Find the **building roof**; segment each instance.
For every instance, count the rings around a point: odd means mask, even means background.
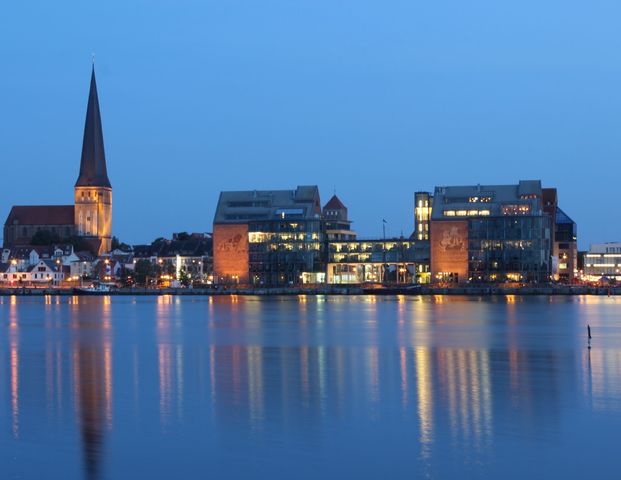
[[[18,259],[22,260],[29,259],[30,255],[32,251],[37,251],[31,246],[21,246],[17,247],[10,248],[10,259]]]
[[[75,186],[98,186],[112,188],[107,173],[101,120],[94,66],[93,66],[91,78],[84,132],[79,176]]]
[[[50,206],[13,206],[9,214],[5,223],[6,226],[17,225],[74,225],[74,205],[54,205]]]
[[[212,242],[212,238],[192,239],[186,240],[162,240],[155,242],[150,245],[137,245],[133,246],[133,255],[136,259],[155,257],[174,257],[178,255],[182,257],[203,257],[211,254]]]
[[[344,209],[346,210],[347,208],[341,201],[337,196],[338,195],[334,194],[329,201],[325,204],[324,209],[334,209],[332,210]]]
[[[80,262],[92,262],[96,257],[89,251],[78,251],[80,252],[76,252],[76,257],[77,256]]]
[[[29,246],[30,250],[34,250],[41,256],[45,256],[52,257],[56,250],[61,250],[63,256],[69,256],[73,251],[73,244],[54,244],[52,245],[37,245]]]
[[[556,224],[571,224],[575,223],[561,208],[557,207],[556,210]]]
[[[477,211],[481,210],[488,211],[487,215],[496,216],[502,215],[501,211],[502,205],[530,205],[530,215],[542,215],[542,189],[540,180],[520,180],[518,184],[500,185],[443,186],[435,188],[432,215],[432,219],[436,220],[445,219],[457,219],[453,217],[448,217],[444,215],[445,210]],[[469,215],[461,218],[467,218]]]
[[[260,191],[255,190],[245,191],[235,191],[221,192],[213,223],[229,223],[236,224],[252,221],[270,220],[282,217],[307,220],[320,218],[321,214],[319,191],[318,186],[299,186],[294,190],[282,190]]]
[[[30,272],[37,268],[43,263],[51,270],[54,271],[59,271],[58,268],[58,264],[55,263],[55,261],[48,259],[40,259],[39,263],[38,264],[29,266],[26,271]]]

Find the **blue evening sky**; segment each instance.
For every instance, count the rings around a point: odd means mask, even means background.
[[[241,189],[289,189],[301,184],[318,184],[325,203],[336,188],[361,236],[381,236],[381,218],[386,218],[388,235],[412,232],[413,192],[441,185],[515,182],[520,179],[541,178],[545,186],[557,186],[562,207],[578,223],[580,244],[621,239],[618,209],[621,148],[621,1],[530,0],[346,1],[332,0],[60,1],[5,2],[0,10],[0,159],[1,163],[0,214],[3,222],[12,204],[70,204],[79,166],[91,57],[95,53],[109,174],[114,190],[114,233],[126,242],[139,243],[177,231],[210,231],[219,191]]]

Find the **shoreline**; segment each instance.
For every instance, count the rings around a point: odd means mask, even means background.
[[[371,290],[365,289],[358,286],[330,286],[328,287],[302,288],[288,287],[276,288],[231,288],[223,289],[201,288],[167,288],[161,289],[135,288],[117,289],[107,292],[88,293],[78,292],[73,288],[0,288],[0,296],[44,296],[48,295],[67,296],[156,296],[166,295],[187,296],[227,296],[234,295],[257,296],[317,295],[379,295],[383,296],[400,295],[414,296],[447,295],[482,296],[515,295],[551,295],[574,296],[585,295],[604,296],[621,295],[621,286],[611,287],[578,286],[516,287],[483,286],[457,287],[438,287],[422,286],[416,289],[400,288],[379,288]]]

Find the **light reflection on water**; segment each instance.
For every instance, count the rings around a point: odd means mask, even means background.
[[[535,471],[578,475],[580,467],[566,449],[577,449],[583,459],[597,459],[603,473],[615,463],[605,457],[621,422],[621,301],[615,298],[515,297],[485,299],[444,297],[317,297],[303,296],[278,298],[226,297],[200,298],[172,297],[0,297],[0,457],[10,476],[29,478],[60,475],[64,478],[116,478],[129,468],[152,478],[190,475],[207,467],[219,477],[338,477],[354,475],[361,478],[427,476],[521,477]],[[593,350],[586,350],[586,324],[594,331]]]

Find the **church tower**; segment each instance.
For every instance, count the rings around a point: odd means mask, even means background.
[[[99,254],[111,251],[112,227],[112,188],[107,173],[102,130],[94,66],[93,66],[84,132],[82,152],[79,176],[75,185],[75,223],[77,235],[92,241],[93,249]]]

